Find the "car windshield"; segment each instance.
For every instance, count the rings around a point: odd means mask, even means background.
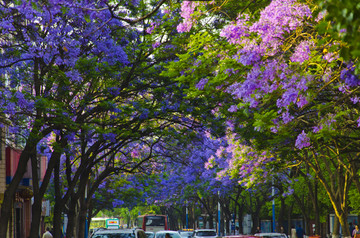
[[[216,232],[214,231],[198,231],[197,233],[196,231],[196,236],[216,236]]]
[[[91,237],[93,238],[135,238],[135,235],[132,233],[104,233],[100,234],[93,234],[95,235]]]

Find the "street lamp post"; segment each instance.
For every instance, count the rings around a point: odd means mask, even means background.
[[[186,201],[186,229],[189,229],[188,224],[188,201]]]
[[[218,200],[219,198],[218,203],[218,235],[220,238],[221,234],[220,236],[221,221],[221,217],[220,204],[220,191],[218,191]]]

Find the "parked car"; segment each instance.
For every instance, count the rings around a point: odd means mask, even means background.
[[[91,238],[146,238],[145,232],[141,229],[98,229],[100,230],[96,230],[92,235]]]
[[[253,235],[255,236],[265,238],[288,238],[288,236],[286,234],[282,233],[257,233]]]
[[[198,229],[194,231],[193,237],[196,238],[215,238],[217,237],[216,230],[214,229]]]
[[[194,231],[189,229],[187,230],[179,230],[178,233],[182,236],[180,237],[187,238],[192,237],[192,236],[194,232]]]
[[[146,238],[154,238],[155,236],[155,232],[147,231],[145,231]]]
[[[246,235],[241,234],[237,235],[231,235],[225,236],[222,238],[258,238],[258,236],[250,235]]]
[[[163,231],[159,231],[155,233],[155,238],[166,238],[166,234],[169,234],[170,238],[182,238],[178,232],[177,231],[165,230]]]

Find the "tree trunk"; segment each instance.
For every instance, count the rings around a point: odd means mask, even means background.
[[[281,230],[281,226],[284,230],[284,233],[286,233],[284,225],[284,220],[286,216],[285,215],[286,207],[285,200],[281,195],[280,198],[280,205],[281,203],[280,210],[278,216],[278,225],[277,230],[278,232],[282,232]]]
[[[80,203],[81,204],[80,207],[79,215],[78,220],[79,218],[78,225],[78,238],[84,238],[84,236],[86,231],[85,222],[86,224],[87,214],[86,201],[85,202],[84,197]]]
[[[44,195],[43,193],[40,193],[39,182],[39,176],[37,166],[38,166],[37,161],[37,157],[38,156],[35,155],[31,156],[32,177],[33,181],[34,199],[34,201],[32,205],[32,217],[30,233],[30,238],[38,238],[39,234],[39,230],[41,218],[42,206],[42,199]]]
[[[242,234],[244,233],[243,228],[243,216],[242,207],[239,206],[238,209],[238,215],[239,229],[239,233]]]
[[[214,221],[213,223],[214,219],[214,218],[212,214],[207,214],[209,215],[207,220],[209,223],[209,227],[210,229],[214,229]]]
[[[332,238],[339,238],[340,236],[339,237],[340,225],[339,220],[337,216],[334,216],[334,223],[332,235]]]
[[[55,201],[53,219],[53,234],[54,238],[59,238],[61,237],[62,229],[62,214],[64,205],[62,199],[61,191],[60,176],[60,160],[58,160],[55,167],[54,168],[54,179],[55,197]]]
[[[313,203],[314,208],[313,206],[315,217],[315,234],[312,235],[321,235],[321,227],[320,218],[319,214],[320,214],[318,203],[318,195],[317,190],[318,192],[318,185],[316,180],[314,185],[315,189],[314,188],[315,199]]]
[[[76,213],[77,199],[75,199],[75,195],[72,195],[69,203],[68,216],[68,223],[66,231],[66,236],[67,238],[71,238],[74,237],[74,231],[76,219]]]
[[[226,223],[225,227],[225,231],[226,235],[228,235],[232,232],[230,232],[230,228],[231,222],[230,224],[231,220],[231,216],[229,220],[229,217],[227,217],[226,221],[225,225]]]
[[[46,171],[45,175],[41,184],[39,187],[40,176],[41,176],[38,172],[38,162],[37,155],[33,155],[31,159],[32,163],[32,174],[33,180],[34,198],[34,202],[32,206],[32,218],[30,234],[30,238],[38,238],[41,219],[42,205],[42,200],[49,184],[52,172],[57,163],[59,164],[61,153],[56,151],[52,153],[52,154],[49,160],[48,167]]]
[[[348,228],[347,213],[345,214],[346,213],[342,214],[339,218],[339,222],[341,226],[342,227],[345,229],[342,229],[342,237],[345,238],[351,238],[351,236],[350,232]]]
[[[85,226],[87,218],[88,208],[87,203],[88,191],[87,187],[89,174],[85,172],[81,177],[79,183],[78,195],[80,203],[79,211],[78,224],[78,232],[77,237],[79,238],[83,238],[87,228]]]
[[[288,237],[291,237],[291,227],[292,229],[291,222],[291,216],[294,204],[293,202],[289,208],[287,217],[288,223],[287,232],[288,230]]]

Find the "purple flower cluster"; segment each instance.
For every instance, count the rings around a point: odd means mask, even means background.
[[[299,149],[306,148],[304,147],[309,147],[310,145],[310,139],[304,131],[301,132],[303,133],[300,133],[297,137],[295,144],[295,147]]]
[[[303,25],[303,21],[305,17],[311,17],[311,11],[309,7],[304,4],[300,4],[295,0],[273,0],[261,13],[259,21],[254,24],[250,29],[251,32],[256,32],[261,38],[264,46],[269,49],[269,54],[274,54],[278,52],[280,44],[282,45],[281,41],[284,37],[284,33],[289,33],[294,30],[298,27]]]
[[[81,49],[88,49],[90,53],[101,56],[111,64],[116,62],[127,63],[127,57],[121,46],[105,35],[111,34],[111,28],[115,26],[121,27],[122,23],[116,19],[112,19],[110,12],[105,10],[98,11],[94,9],[106,9],[106,4],[101,1],[97,3],[92,3],[85,1],[51,0],[46,4],[36,1],[31,2],[23,1],[18,5],[14,4],[7,6],[2,5],[0,11],[5,12],[9,11],[18,12],[23,16],[27,26],[21,29],[23,36],[22,41],[14,42],[9,35],[14,35],[20,25],[9,15],[6,19],[1,19],[0,24],[1,30],[5,30],[9,33],[7,37],[3,37],[0,43],[0,47],[6,46],[8,50],[1,53],[0,57],[2,61],[1,65],[16,64],[23,61],[28,62],[35,58],[41,58],[47,64],[54,62],[58,65],[64,65],[72,68],[80,55],[86,53],[81,51]],[[9,54],[10,50],[18,50],[20,54]]]
[[[208,81],[208,79],[206,78],[202,78],[196,85],[195,87],[199,90],[203,90]]]
[[[223,28],[220,34],[220,36],[225,37],[232,44],[241,44],[245,43],[243,39],[244,37],[248,37],[249,35],[249,29],[248,25],[249,17],[246,13],[237,17],[236,21],[232,24],[230,24]]]
[[[241,99],[245,102],[249,103],[251,107],[256,107],[264,96],[277,90],[282,90],[283,94],[277,101],[277,107],[286,109],[289,105],[294,104],[301,108],[308,103],[306,97],[302,94],[307,88],[306,84],[314,79],[313,78],[296,75],[284,59],[274,58],[268,57],[282,53],[279,47],[283,44],[284,35],[303,25],[304,17],[311,17],[311,12],[308,6],[304,4],[300,4],[293,0],[279,1],[274,1],[261,12],[260,19],[251,25],[249,16],[245,15],[239,16],[235,22],[223,28],[220,35],[226,38],[230,44],[238,45],[239,49],[237,53],[233,58],[239,63],[245,66],[251,66],[243,82],[236,82],[226,88],[225,91],[231,94],[236,98]],[[293,61],[300,62],[309,59],[310,51],[314,44],[312,41],[303,41],[296,47],[295,52],[291,58]],[[278,79],[282,80],[279,84]],[[254,32],[257,37],[254,38]]]
[[[180,14],[183,19],[184,19],[177,27],[177,31],[181,33],[182,32],[189,32],[191,29],[195,20],[193,17],[194,12],[195,8],[201,4],[203,4],[201,2],[189,1],[183,1],[181,5],[181,12]]]
[[[290,60],[293,62],[297,62],[302,63],[307,60],[309,60],[310,56],[311,50],[314,46],[314,43],[315,42],[306,40],[301,42],[296,46],[294,54],[290,57]]]
[[[341,71],[340,78],[341,79],[345,82],[345,85],[351,87],[360,86],[360,79],[354,74],[354,70],[355,68],[351,63],[349,66]]]

